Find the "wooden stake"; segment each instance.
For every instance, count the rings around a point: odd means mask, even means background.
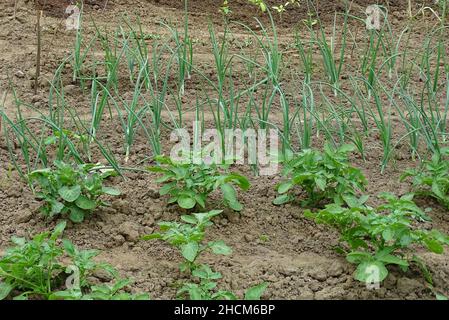
[[[41,22],[40,22],[43,11],[41,10],[36,10],[37,14],[37,22],[36,26],[37,32],[36,30],[37,36],[37,44],[36,65],[36,70],[35,79],[34,94],[36,95],[37,93],[39,81],[41,65]]]
[[[408,13],[410,18],[411,18],[413,17],[412,12],[412,4],[411,0],[408,0]]]
[[[15,0],[14,5],[14,16],[13,14],[14,21],[16,19],[17,5],[18,0]]]

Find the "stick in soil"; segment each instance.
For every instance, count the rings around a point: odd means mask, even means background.
[[[36,65],[36,72],[35,77],[34,92],[35,96],[37,93],[39,81],[41,64],[40,66],[41,60],[41,24],[40,22],[42,14],[42,10],[36,10],[37,14],[36,32],[37,34],[37,44]]]
[[[14,9],[13,18],[15,21],[16,17],[17,9],[17,4],[18,0],[15,0],[14,5]]]

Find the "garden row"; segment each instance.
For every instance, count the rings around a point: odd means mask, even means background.
[[[323,152],[307,149],[298,154],[291,154],[282,160],[285,180],[277,186],[278,196],[273,202],[278,205],[298,200],[295,190],[297,186],[308,195],[300,204],[304,207],[325,208],[316,210],[305,210],[305,216],[337,229],[341,235],[340,251],[350,263],[356,264],[355,279],[370,284],[378,284],[388,276],[387,265],[397,265],[405,272],[411,264],[417,264],[421,269],[430,288],[432,288],[432,276],[425,263],[416,253],[416,245],[423,246],[433,253],[442,254],[444,246],[449,245],[449,237],[436,230],[427,230],[419,226],[421,222],[432,221],[428,214],[413,202],[414,195],[434,197],[449,210],[449,149],[440,155],[436,155],[419,170],[406,171],[402,178],[413,177],[414,193],[405,194],[399,198],[389,193],[379,194],[385,203],[374,208],[367,205],[368,196],[363,194],[366,179],[360,170],[350,165],[346,155],[355,149],[350,145],[344,145],[337,149],[326,146]],[[99,253],[93,250],[79,250],[68,240],[58,241],[66,225],[63,221],[51,233],[47,232],[37,235],[33,239],[13,238],[14,247],[10,248],[0,260],[0,298],[6,298],[12,295],[16,299],[38,298],[53,299],[148,299],[148,294],[132,295],[121,290],[130,283],[130,279],[120,279],[112,266],[91,260]],[[42,200],[41,212],[48,219],[63,217],[79,224],[98,207],[108,205],[103,199],[103,195],[115,196],[121,194],[118,190],[103,185],[103,180],[114,174],[114,170],[105,170],[89,164],[74,166],[57,161],[54,167],[34,171],[29,176],[30,186],[37,188],[36,196]],[[237,299],[232,292],[220,290],[217,282],[222,276],[206,264],[198,262],[203,252],[210,251],[215,254],[228,255],[233,251],[223,240],[204,242],[206,231],[213,224],[211,219],[221,214],[221,209],[211,211],[182,215],[180,221],[159,223],[160,232],[144,236],[143,240],[160,239],[177,248],[183,258],[179,271],[190,275],[192,281],[181,284],[177,294],[178,298],[201,299]],[[148,169],[163,175],[156,181],[162,185],[159,191],[162,196],[168,195],[168,203],[176,203],[181,211],[203,211],[210,194],[219,188],[222,194],[222,204],[238,212],[243,208],[237,198],[236,185],[246,191],[251,187],[246,177],[229,171],[228,166],[174,162],[166,157],[158,157],[156,166]],[[112,284],[91,284],[90,277],[99,270],[107,271],[116,281]],[[263,283],[247,290],[245,299],[259,299],[269,284]],[[444,297],[436,292],[438,297]]]

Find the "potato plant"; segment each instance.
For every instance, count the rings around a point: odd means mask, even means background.
[[[177,293],[178,298],[183,299],[188,298],[191,300],[236,300],[237,296],[232,292],[224,290],[216,290],[217,285],[216,281],[222,278],[222,274],[213,270],[208,265],[202,264],[199,267],[192,271],[192,277],[196,282],[192,282],[184,283]],[[259,300],[269,284],[265,282],[252,287],[246,290],[244,298],[246,300]]]
[[[191,215],[185,215],[181,216],[182,222],[163,222],[159,223],[161,233],[154,233],[143,237],[144,240],[160,239],[178,248],[185,261],[181,264],[180,269],[184,271],[188,270],[192,271],[198,268],[197,259],[202,252],[209,250],[216,254],[228,255],[232,253],[232,249],[226,245],[223,241],[212,241],[205,244],[201,244],[205,236],[206,228],[212,225],[211,219],[223,212],[219,210],[213,210],[205,213],[195,213]]]
[[[118,279],[118,272],[108,264],[95,262],[93,259],[100,253],[94,250],[79,250],[68,240],[59,241],[67,222],[62,222],[56,226],[52,232],[44,232],[36,235],[30,240],[15,237],[11,238],[15,246],[8,249],[0,259],[0,300],[11,297],[16,300],[39,299],[64,300],[62,299],[77,300],[103,299],[107,300],[124,299],[148,299],[148,295],[131,295],[121,290],[131,281],[126,279]],[[113,284],[93,285],[89,279],[97,270],[102,270],[110,275],[114,280]],[[70,275],[75,276],[69,288],[65,286]]]
[[[449,148],[441,149],[441,153],[435,153],[430,161],[425,161],[423,167],[420,169],[411,169],[404,172],[401,177],[401,180],[404,180],[411,176],[414,192],[419,195],[432,197],[444,206],[449,209],[449,161],[446,156],[449,156]]]
[[[163,222],[159,223],[161,233],[154,233],[143,237],[144,240],[149,240],[160,239],[170,244],[179,250],[184,260],[180,265],[181,272],[189,272],[194,282],[189,282],[183,283],[177,293],[178,298],[183,299],[188,298],[192,300],[236,300],[235,294],[229,291],[223,290],[218,290],[216,281],[222,278],[221,273],[214,271],[209,265],[197,262],[202,253],[208,250],[215,254],[228,255],[232,254],[232,249],[220,240],[203,243],[207,227],[212,225],[211,219],[222,212],[219,210],[213,210],[205,213],[195,213],[191,215],[185,215],[181,216],[182,222]],[[252,300],[259,300],[267,286],[266,282],[246,290],[245,299]]]
[[[379,196],[387,202],[375,209],[364,204],[367,198],[359,199],[350,196],[346,202],[349,206],[343,206],[339,204],[329,204],[322,210],[315,212],[309,210],[305,212],[306,217],[314,219],[317,223],[329,225],[337,229],[341,236],[340,240],[345,246],[339,250],[344,252],[348,261],[358,266],[354,274],[355,279],[364,282],[371,281],[372,269],[377,269],[379,277],[376,282],[382,282],[388,275],[387,265],[397,265],[405,272],[413,261],[422,267],[421,259],[416,256],[416,245],[425,247],[431,252],[439,254],[443,253],[444,245],[449,246],[449,237],[436,230],[429,231],[419,227],[413,227],[416,221],[431,220],[413,201],[413,194],[408,194],[399,198],[387,192]]]
[[[245,191],[250,188],[250,184],[247,178],[237,173],[229,173],[227,166],[214,164],[208,165],[203,162],[196,164],[191,162],[187,163],[176,162],[165,156],[156,156],[157,165],[149,168],[150,171],[162,174],[162,177],[155,181],[163,184],[159,191],[160,195],[170,195],[168,203],[177,203],[181,208],[188,209],[192,209],[198,205],[200,207],[204,209],[206,206],[206,200],[213,191],[220,189],[223,197],[223,204],[236,211],[240,211],[244,208],[237,198],[237,194],[234,185]]]
[[[118,190],[103,185],[103,180],[116,172],[110,170],[103,172],[99,169],[98,165],[92,164],[84,164],[75,166],[59,161],[54,161],[55,168],[46,168],[33,171],[28,175],[29,181],[32,185],[37,184],[38,190],[36,193],[37,198],[41,199],[44,203],[41,207],[41,212],[48,218],[52,218],[59,215],[68,215],[70,220],[77,223],[81,222],[98,207],[108,205],[99,198],[104,195],[116,196],[121,194]]]
[[[297,186],[301,187],[307,194],[307,199],[301,202],[303,206],[318,206],[324,201],[332,201],[338,204],[344,204],[343,196],[348,195],[356,195],[358,191],[363,191],[366,184],[366,179],[360,170],[351,166],[346,155],[356,149],[351,145],[343,145],[337,149],[333,149],[328,145],[326,145],[323,153],[317,150],[307,149],[298,154],[288,156],[284,162],[283,175],[288,178],[277,186],[277,191],[279,195],[272,203],[279,205],[294,201],[296,198],[293,192]]]
[[[127,286],[133,283],[130,279],[118,279],[110,284],[107,283],[98,285],[90,285],[87,293],[85,293],[81,290],[77,288],[69,290],[61,291],[54,293],[49,299],[56,300],[149,300],[149,294],[131,294],[123,290]]]

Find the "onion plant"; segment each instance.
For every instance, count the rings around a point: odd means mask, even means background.
[[[334,17],[332,33],[329,41],[327,40],[327,36],[323,27],[318,21],[320,29],[318,33],[313,30],[312,23],[305,23],[309,30],[312,41],[318,46],[323,60],[324,70],[325,71],[329,81],[334,87],[334,95],[337,96],[337,89],[339,88],[340,78],[345,58],[345,53],[347,41],[348,29],[348,22],[349,16],[347,10],[343,17],[343,28],[341,31],[341,40],[339,53],[336,52],[337,26],[337,13]]]
[[[267,100],[262,106],[261,112],[257,113],[262,116],[259,120],[261,128],[265,128],[266,124],[270,122],[268,118],[275,99],[279,99],[279,103],[281,107],[282,115],[282,126],[283,152],[291,148],[290,145],[290,106],[283,88],[281,84],[282,78],[283,55],[280,49],[276,26],[272,16],[269,10],[267,10],[270,22],[271,34],[260,20],[256,18],[261,34],[258,34],[245,24],[237,23],[246,29],[256,40],[261,50],[263,57],[263,64],[260,64],[255,61],[253,63],[263,70],[266,74],[268,90],[264,93]]]
[[[176,46],[175,50],[176,54],[176,58],[178,66],[178,83],[179,93],[181,96],[184,95],[185,89],[185,83],[186,79],[190,79],[192,70],[193,50],[193,42],[189,34],[188,4],[188,0],[184,0],[184,12],[183,33],[182,38],[177,28],[166,25],[166,27],[170,30],[171,34]]]

